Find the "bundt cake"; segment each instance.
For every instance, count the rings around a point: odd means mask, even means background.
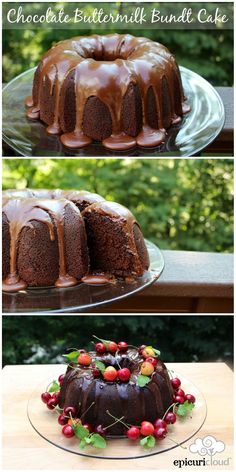
[[[127,347],[124,353],[121,349],[113,342],[113,352],[106,352],[100,355],[96,350],[80,356],[80,351],[77,352],[78,361],[69,363],[63,380],[58,399],[58,404],[60,408],[74,407],[74,416],[80,418],[85,423],[91,424],[94,428],[101,424],[103,428],[109,427],[106,434],[113,435],[124,435],[127,430],[123,423],[130,425],[140,425],[143,420],[153,422],[158,418],[162,418],[166,411],[173,402],[173,390],[167,369],[163,362],[159,359],[149,356],[155,363],[148,377],[146,376],[148,382],[143,386],[139,386],[139,379],[145,359],[142,351],[134,347]],[[113,368],[110,372],[114,377],[114,369],[116,373],[115,380],[109,380],[109,366]],[[123,422],[114,423],[113,417],[122,418]],[[126,378],[119,373],[125,368]],[[84,361],[88,365],[81,365]],[[117,348],[114,353],[114,344]],[[86,362],[86,355],[89,360]]]
[[[74,285],[81,281],[87,283],[96,283],[107,282],[110,276],[133,277],[141,276],[149,266],[149,257],[140,228],[133,215],[123,206],[113,202],[107,202],[99,195],[84,191],[40,190],[8,190],[3,192],[3,227],[2,258],[3,290],[13,292],[24,289],[28,287],[47,286],[65,287]]]
[[[190,110],[184,95],[179,69],[174,57],[163,45],[145,38],[135,37],[128,34],[112,34],[103,36],[95,35],[87,37],[81,36],[59,42],[44,55],[35,72],[33,83],[32,97],[26,97],[27,115],[29,119],[39,119],[48,125],[47,130],[48,134],[61,134],[60,140],[67,148],[80,148],[90,144],[93,140],[102,142],[105,147],[112,150],[126,150],[137,145],[145,147],[157,146],[165,141],[165,130],[173,124],[179,123],[183,114]]]

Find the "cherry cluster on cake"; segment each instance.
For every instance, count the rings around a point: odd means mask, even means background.
[[[58,413],[58,422],[62,427],[62,433],[67,439],[76,436],[80,441],[80,448],[90,445],[99,448],[106,448],[106,439],[113,436],[124,436],[134,441],[139,439],[140,443],[143,447],[150,448],[154,447],[156,442],[166,437],[169,426],[174,424],[178,416],[185,416],[191,412],[195,403],[195,397],[191,394],[184,392],[179,378],[170,378],[168,370],[159,357],[161,352],[149,345],[133,346],[124,341],[117,342],[96,338],[98,342],[94,343],[94,351],[87,351],[83,349],[74,350],[64,356],[68,364],[66,374],[61,375],[48,386],[47,391],[42,394],[41,398],[48,408]]]

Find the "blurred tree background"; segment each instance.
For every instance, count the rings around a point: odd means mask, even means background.
[[[126,29],[119,29],[116,24],[99,25],[86,23],[81,31],[79,24],[77,28],[71,29],[69,24],[65,29],[58,29],[46,24],[40,25],[39,29],[25,29],[15,28],[4,30],[3,35],[3,82],[7,82],[17,75],[26,70],[37,65],[42,56],[52,45],[61,40],[78,35],[87,35],[96,33],[105,34],[114,32],[121,33],[130,33],[136,36],[143,36],[165,44],[176,57],[178,63],[198,73],[215,85],[232,86],[233,80],[233,30],[225,30],[220,27],[214,30],[188,30],[183,28],[178,30],[168,29],[159,29],[158,25],[152,29],[143,27],[138,29],[136,24],[135,29],[128,25]],[[140,4],[136,2],[128,3],[115,2],[109,4],[109,9],[114,15],[120,12],[127,13]],[[86,4],[77,4],[70,2],[68,7],[72,12],[77,6],[83,9],[86,15],[91,14],[93,8],[105,8],[107,4],[101,3],[94,4],[90,2]],[[24,5],[24,14],[34,14],[40,12],[43,3],[35,2]],[[160,8],[162,15],[166,14],[169,7],[168,3],[157,3],[153,4],[156,9]],[[216,4],[208,2],[207,9],[210,14],[215,12]],[[65,2],[56,2],[53,7],[55,11],[66,5]],[[174,14],[178,8],[183,8],[183,4],[177,3],[172,8]],[[198,2],[199,8],[205,8],[207,4]]]
[[[3,316],[3,364],[64,363],[61,354],[66,352],[68,348],[85,348],[90,349],[94,346],[91,343],[93,334],[101,338],[109,339],[117,341],[124,340],[131,344],[137,345],[146,344],[152,345],[161,350],[162,359],[166,362],[207,362],[224,361],[232,365],[233,357],[233,316],[136,316],[66,316],[34,316]]]
[[[32,187],[37,188],[83,189],[100,194],[107,199],[116,201],[128,207],[134,214],[142,227],[145,237],[151,240],[163,249],[188,250],[220,252],[233,252],[233,160],[227,159],[107,159],[5,159],[3,163],[3,189]]]

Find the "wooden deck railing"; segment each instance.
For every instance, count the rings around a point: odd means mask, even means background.
[[[233,313],[233,254],[208,253],[185,251],[171,251],[167,250],[163,252],[165,263],[165,267],[163,272],[159,279],[153,284],[138,294],[127,298],[120,302],[114,303],[98,310],[95,312],[112,313],[211,313]]]

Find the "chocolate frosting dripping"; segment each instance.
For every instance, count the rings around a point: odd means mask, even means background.
[[[20,278],[17,272],[17,253],[19,238],[21,232],[23,228],[28,227],[33,228],[32,221],[37,221],[46,224],[48,228],[51,241],[55,241],[54,226],[55,224],[58,239],[59,259],[59,276],[54,285],[60,287],[74,286],[77,282],[76,279],[67,274],[66,269],[64,230],[64,214],[66,205],[73,205],[75,211],[79,212],[74,204],[65,199],[52,200],[29,198],[31,199],[8,199],[5,197],[3,204],[3,210],[9,222],[10,242],[10,273],[3,282],[3,290],[10,292],[14,292],[26,288],[27,284]]]
[[[191,108],[185,103],[180,75],[177,63],[167,48],[160,44],[144,38],[137,38],[130,35],[111,34],[106,36],[93,35],[89,37],[77,37],[60,42],[45,54],[37,71],[40,76],[36,102],[27,110],[27,116],[31,119],[39,119],[41,106],[41,90],[46,78],[50,81],[50,94],[55,93],[54,121],[47,129],[48,133],[57,134],[61,133],[60,124],[60,98],[61,90],[64,80],[71,71],[75,69],[76,124],[73,132],[62,134],[61,141],[64,145],[70,148],[78,148],[83,147],[91,143],[92,139],[83,133],[83,113],[88,98],[92,96],[98,97],[109,109],[112,120],[112,132],[111,136],[103,140],[103,146],[113,150],[125,150],[138,145],[146,147],[160,145],[165,139],[165,129],[163,121],[162,98],[163,79],[166,79],[170,96],[171,124],[177,124],[181,118],[175,113],[174,92],[176,86],[180,90],[182,106],[182,114],[187,113]],[[141,92],[143,116],[143,124],[141,132],[135,137],[128,136],[122,129],[122,122],[121,115],[123,99],[130,83],[138,84]],[[148,122],[147,95],[150,86],[154,93],[158,117],[158,129],[151,128]],[[31,99],[27,96],[26,105],[32,105]]]

